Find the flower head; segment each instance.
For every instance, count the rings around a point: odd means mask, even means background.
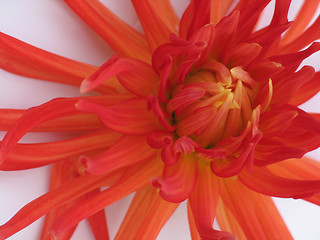
[[[288,22],[287,15],[291,1],[276,1],[274,14],[270,24],[260,29],[255,29],[261,14],[270,1],[221,1],[192,0],[179,22],[169,1],[131,0],[144,30],[144,35],[132,29],[96,0],[64,0],[75,12],[109,43],[117,55],[113,56],[99,68],[76,62],[40,50],[4,34],[0,35],[1,66],[8,71],[41,79],[79,85],[82,92],[97,90],[101,95],[75,98],[56,99],[27,111],[23,115],[18,111],[7,111],[13,117],[3,120],[5,126],[11,125],[14,119],[18,119],[4,138],[0,150],[0,168],[4,170],[26,169],[53,163],[51,191],[27,205],[5,224],[0,227],[0,239],[5,239],[47,213],[43,236],[71,236],[77,223],[88,217],[97,240],[108,236],[103,208],[133,192],[135,195],[115,239],[155,239],[162,227],[182,201],[188,200],[188,215],[192,239],[256,239],[293,239],[270,197],[297,198],[320,204],[320,164],[302,156],[320,146],[320,124],[318,115],[305,112],[298,107],[318,92],[320,88],[319,74],[310,66],[299,67],[303,60],[320,49],[320,43],[312,43],[319,38],[319,17],[311,26],[307,26],[317,4],[305,1],[295,22]],[[33,129],[47,131],[85,131],[90,132],[72,139],[58,142],[27,145],[17,143],[24,134]],[[215,217],[223,231],[211,228]],[[99,190],[103,186],[109,186],[104,191]]]

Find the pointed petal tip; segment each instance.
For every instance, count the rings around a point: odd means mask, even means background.
[[[83,80],[80,86],[80,92],[81,94],[89,92],[89,91],[93,89],[90,88],[90,81],[89,83],[88,78],[87,78]]]

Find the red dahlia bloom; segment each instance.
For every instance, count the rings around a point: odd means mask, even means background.
[[[96,0],[64,0],[68,5],[112,47],[116,54],[99,68],[61,57],[41,50],[2,33],[0,37],[0,64],[3,69],[25,76],[79,86],[82,92],[96,90],[101,95],[82,97],[56,99],[28,110],[2,110],[1,128],[8,131],[1,144],[0,161],[2,170],[19,170],[53,164],[50,191],[22,208],[13,218],[0,227],[0,239],[5,239],[46,214],[42,238],[69,239],[78,223],[87,217],[97,240],[109,238],[103,208],[133,192],[135,195],[115,239],[155,239],[163,226],[181,202],[187,200],[189,222],[192,239],[247,239],[292,239],[270,196],[301,199],[320,205],[320,165],[315,161],[302,156],[320,146],[320,116],[302,111],[298,106],[320,91],[320,74],[310,66],[299,67],[303,60],[320,49],[320,43],[312,43],[319,38],[320,18],[308,27],[319,1],[305,1],[294,22],[288,22],[287,15],[291,0],[276,0],[274,14],[270,24],[258,30],[256,26],[262,12],[270,1],[232,0],[220,1],[192,0],[179,22],[169,1],[131,0],[144,30],[144,35],[131,28]],[[42,131],[74,131],[86,133],[74,138],[58,142],[31,144],[18,143],[22,136],[31,130]],[[223,232],[212,228],[215,217]]]

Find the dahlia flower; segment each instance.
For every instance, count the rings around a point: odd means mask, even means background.
[[[320,43],[315,42],[320,36],[320,17],[312,20],[320,1],[304,1],[294,21],[287,21],[291,0],[275,0],[274,13],[269,24],[258,28],[263,11],[271,0],[224,0],[192,0],[179,20],[169,1],[135,0],[131,1],[143,29],[142,33],[134,29],[114,14],[98,0],[65,0],[65,7],[69,7],[100,36],[107,42],[115,54],[99,67],[69,59],[37,48],[4,33],[0,33],[0,66],[4,70],[27,77],[77,86],[86,96],[58,98],[29,109],[1,109],[0,128],[7,132],[0,145],[0,169],[4,171],[21,170],[51,165],[50,190],[25,206],[0,227],[0,239],[6,239],[45,215],[41,239],[70,239],[79,222],[85,219],[89,221],[95,239],[109,239],[107,223],[113,220],[112,216],[105,216],[104,208],[132,193],[134,197],[114,239],[156,239],[161,229],[182,202],[186,201],[191,239],[293,239],[271,197],[302,199],[320,206],[320,164],[304,155],[320,146],[320,114],[303,111],[299,106],[320,91],[320,73],[310,66],[301,66],[302,61],[320,49]],[[30,131],[43,132],[65,132],[74,134],[72,138],[51,142],[26,144],[18,141]],[[221,229],[212,226],[215,221]]]

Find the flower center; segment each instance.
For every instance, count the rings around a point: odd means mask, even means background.
[[[203,66],[201,70],[187,77],[184,84],[180,84],[175,87],[172,93],[172,97],[168,102],[166,106],[167,112],[172,115],[177,128],[176,133],[178,137],[188,136],[203,147],[206,148],[214,147],[218,141],[230,137],[238,136],[251,118],[252,112],[252,100],[254,97],[253,87],[255,83],[248,73],[240,67],[235,67],[230,70],[222,64],[216,61],[210,61]]]
[[[259,86],[246,70],[239,66],[232,66],[228,67],[210,55],[212,40],[210,25],[199,32],[199,36],[192,37],[187,41],[171,35],[171,43],[162,45],[155,52],[153,56],[153,67],[160,78],[159,95],[150,97],[148,101],[149,107],[156,115],[167,131],[150,134],[148,141],[151,147],[162,148],[162,159],[166,165],[174,165],[182,154],[197,153],[197,159],[209,161],[213,172],[221,177],[229,177],[235,175],[246,165],[250,168],[253,163],[253,156],[254,150],[262,135],[258,128],[260,112],[260,106],[254,108],[257,93]]]

